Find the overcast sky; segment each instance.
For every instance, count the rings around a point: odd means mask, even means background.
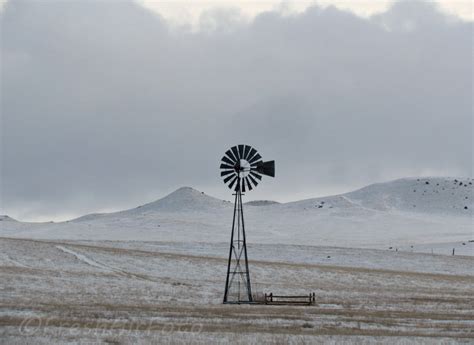
[[[91,212],[116,210],[135,206],[159,198],[181,186],[192,186],[214,196],[231,199],[231,191],[222,183],[218,169],[220,158],[228,147],[242,142],[257,147],[265,160],[276,159],[276,179],[268,178],[245,198],[286,201],[347,191],[367,184],[401,177],[429,175],[473,176],[472,55],[472,21],[452,14],[434,3],[413,1],[396,3],[363,17],[342,8],[314,5],[291,12],[262,10],[250,17],[242,8],[206,8],[188,29],[155,9],[134,2],[90,1],[18,1],[6,2],[0,15],[2,39],[1,46],[1,213],[23,220],[65,219]]]

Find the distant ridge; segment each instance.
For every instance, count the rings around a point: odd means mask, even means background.
[[[474,181],[470,178],[422,177],[416,178],[406,178],[372,185],[344,194],[309,199],[287,203],[278,203],[267,200],[257,200],[248,202],[245,209],[248,240],[252,243],[266,243],[384,248],[459,241],[466,243],[472,239],[473,203]],[[16,221],[5,215],[0,223],[0,236],[58,239],[93,240],[118,240],[206,242],[228,242],[229,226],[233,213],[233,203],[215,198],[190,187],[182,187],[160,199],[134,208],[114,213],[90,214],[67,222],[49,223],[29,223]]]
[[[0,215],[0,221],[16,222],[18,222],[18,221],[12,218],[7,215]]]
[[[227,202],[226,201],[215,198],[195,189],[191,187],[182,187],[162,198],[150,203],[145,204],[134,209],[141,212],[150,211],[181,211],[185,210],[192,211],[212,209],[216,207],[220,207]]]
[[[271,205],[280,204],[280,203],[275,201],[269,200],[253,200],[255,201],[251,201],[244,203],[245,205],[254,206],[267,206]]]
[[[229,202],[215,198],[193,188],[185,186],[180,188],[160,199],[131,209],[110,213],[95,213],[87,215],[71,220],[73,222],[92,221],[96,219],[118,216],[133,216],[164,212],[211,212],[222,207],[228,207]]]
[[[445,214],[472,215],[473,197],[473,179],[467,178],[420,177],[418,178],[405,178],[383,183],[374,184],[344,195],[353,201],[358,202],[365,207],[383,211],[395,210],[409,212],[417,212],[437,214]]]
[[[280,203],[270,200],[256,200],[245,203],[247,206],[277,209],[291,209],[298,210],[319,209],[336,211],[347,210],[351,212],[355,210],[391,211],[445,215],[451,215],[472,216],[474,195],[473,194],[473,179],[469,178],[443,177],[417,177],[413,178],[404,178],[386,182],[372,184],[357,190],[343,194],[309,199],[287,203]],[[219,214],[224,210],[232,207],[232,203],[208,195],[191,187],[182,187],[160,199],[128,210],[105,214],[89,214],[73,220],[74,222],[91,221],[101,218],[120,216],[132,217],[148,215],[158,213],[175,213],[179,212],[188,213]]]
[[[404,178],[386,182],[372,184],[357,190],[343,194],[331,196],[314,198],[282,204],[280,205],[297,209],[306,209],[315,208],[320,209],[347,210],[362,209],[368,211],[420,213],[438,215],[449,215],[472,216],[474,196],[473,179],[469,178],[439,177],[417,177],[415,178]]]

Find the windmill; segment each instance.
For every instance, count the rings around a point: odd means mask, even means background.
[[[228,150],[222,158],[220,167],[221,171],[221,176],[230,189],[234,191],[235,197],[232,228],[227,271],[225,290],[223,303],[249,303],[253,302],[249,270],[242,200],[242,194],[255,188],[261,180],[263,175],[275,177],[275,165],[274,161],[263,162],[262,158],[258,152],[250,146],[246,145],[237,145]]]

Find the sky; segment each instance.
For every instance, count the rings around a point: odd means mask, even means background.
[[[64,220],[88,213],[121,210],[155,200],[182,186],[189,186],[230,201],[232,192],[222,183],[219,173],[220,158],[230,146],[243,143],[256,147],[265,160],[276,160],[276,178],[267,178],[244,198],[288,201],[345,192],[370,184],[408,176],[473,176],[472,53],[472,10],[470,2],[383,1],[337,2],[227,2],[225,7],[211,2],[158,2],[142,1],[16,1],[4,1],[0,14],[1,44],[1,158],[0,213],[28,221]]]
[[[202,29],[202,21],[199,19],[205,18],[206,12],[211,12],[218,7],[222,9],[238,10],[240,20],[247,22],[254,19],[255,17],[263,12],[276,11],[284,15],[288,15],[299,14],[315,4],[323,8],[330,6],[334,6],[339,9],[349,11],[359,16],[368,17],[386,11],[393,4],[394,0],[329,0],[309,1],[305,0],[293,1],[269,0],[200,0],[172,1],[138,0],[140,4],[160,14],[168,23],[172,27],[187,27],[194,31]],[[430,0],[442,11],[448,14],[454,15],[466,20],[473,20],[474,16],[471,1],[445,0]]]

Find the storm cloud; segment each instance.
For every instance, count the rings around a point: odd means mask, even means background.
[[[370,183],[406,176],[433,175],[473,176],[472,132],[472,24],[443,13],[433,4],[426,2],[399,2],[383,13],[365,19],[333,7],[321,8],[315,5],[301,14],[288,16],[275,12],[262,13],[249,23],[239,20],[239,11],[211,11],[202,16],[203,31],[170,30],[163,18],[133,2],[65,2],[9,1],[1,14],[2,45],[1,162],[1,212],[22,219],[73,216],[95,211],[131,207],[157,198],[183,185],[190,185],[228,200],[230,192],[220,180],[218,169],[220,157],[229,146],[246,143],[256,147],[265,159],[276,159],[277,177],[264,182],[249,197],[288,200],[343,191]]]

